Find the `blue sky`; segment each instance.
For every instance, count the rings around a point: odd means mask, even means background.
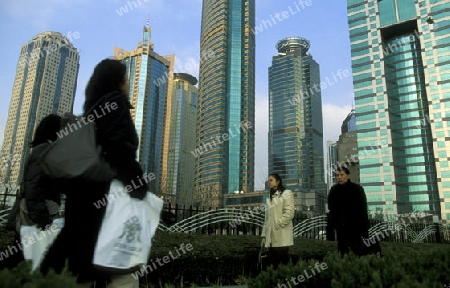
[[[104,58],[113,56],[115,46],[131,51],[142,38],[142,28],[149,18],[149,23],[152,28],[152,41],[155,45],[155,52],[161,55],[176,54],[175,72],[186,72],[198,77],[200,28],[202,0],[98,0],[94,1],[82,0],[58,0],[36,1],[15,0],[0,2],[0,33],[2,37],[2,53],[0,53],[0,88],[0,146],[3,141],[3,137],[18,59],[21,46],[29,41],[34,36],[45,31],[57,31],[69,38],[81,55],[77,90],[75,98],[74,113],[81,113],[84,96],[84,89],[95,65]],[[261,27],[256,36],[256,144],[255,188],[262,188],[267,175],[268,87],[268,68],[277,52],[275,48],[276,42],[286,37],[299,36],[308,39],[311,44],[310,52],[319,64],[321,71],[321,81],[328,82],[327,87],[322,90],[324,129],[324,144],[328,140],[336,141],[340,133],[340,126],[345,117],[349,113],[353,103],[352,75],[337,77],[338,70],[351,72],[350,47],[345,0],[328,1],[320,0],[286,0],[282,1],[268,0],[256,0],[256,26]]]

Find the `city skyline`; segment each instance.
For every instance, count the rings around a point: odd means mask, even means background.
[[[19,47],[36,34],[46,31],[57,31],[66,36],[80,52],[80,70],[74,108],[74,113],[80,113],[84,98],[85,85],[95,65],[102,59],[113,56],[115,45],[131,51],[142,38],[142,28],[149,17],[152,30],[152,41],[157,47],[156,52],[161,55],[175,54],[175,72],[186,72],[198,78],[201,8],[201,1],[180,1],[177,5],[165,4],[161,1],[146,2],[139,1],[120,16],[117,10],[134,1],[104,1],[100,3],[89,3],[85,1],[55,1],[50,4],[30,3],[22,1],[11,3],[1,3],[0,17],[6,22],[0,29],[8,41],[4,46],[5,50],[0,56],[3,64],[0,73],[0,138],[2,141],[7,112],[11,98],[12,85],[17,64]],[[308,38],[316,48],[313,54],[314,58],[321,64],[321,79],[329,85],[321,91],[324,104],[324,141],[331,140],[336,141],[340,133],[339,124],[349,112],[353,103],[352,80],[349,76],[350,66],[350,51],[346,13],[346,1],[339,1],[325,4],[312,1],[294,1],[283,4],[275,4],[270,1],[257,1],[256,6],[256,17],[255,21],[256,41],[256,141],[255,189],[262,188],[267,176],[267,157],[268,107],[267,69],[270,65],[271,58],[276,52],[275,45],[278,40],[284,37],[297,36]]]

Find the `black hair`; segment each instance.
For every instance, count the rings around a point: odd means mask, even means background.
[[[350,175],[350,172],[348,168],[347,167],[339,166],[336,168],[336,172],[339,171],[343,171],[348,175]]]
[[[34,147],[46,142],[49,140],[54,141],[58,138],[56,133],[60,130],[61,126],[61,117],[55,114],[49,114],[41,120],[36,129],[34,135],[32,142],[30,143],[30,147]]]
[[[269,177],[271,176],[277,181],[279,181],[278,187],[275,189],[270,188],[270,198],[272,199],[273,196],[278,189],[281,193],[286,189],[283,185],[281,177],[276,173],[271,173],[270,172]]]
[[[85,96],[84,111],[89,110],[94,103],[95,103],[104,95],[111,92],[117,91],[121,92],[121,88],[125,83],[126,67],[123,63],[118,60],[110,59],[105,59],[96,65],[96,66],[92,75],[89,80],[85,90]]]

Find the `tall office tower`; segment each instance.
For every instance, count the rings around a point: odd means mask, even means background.
[[[450,168],[448,163],[450,155],[449,126],[450,108],[450,13],[450,2],[446,0],[392,0],[374,1],[348,0],[348,20],[350,32],[353,78],[357,119],[358,144],[361,182],[366,191],[369,210],[395,214],[400,214],[415,211],[422,211],[436,215],[445,222],[450,220]]]
[[[203,0],[200,48],[201,55],[199,85],[199,96],[197,110],[196,175],[193,196],[194,204],[205,206],[218,207],[223,207],[223,195],[239,191],[248,192],[253,191],[254,181],[254,150],[255,84],[255,36],[252,30],[255,20],[255,0],[221,0],[215,1]],[[214,57],[205,57],[210,54]]]
[[[168,147],[164,147],[161,187],[162,194],[166,201],[183,205],[192,205],[192,193],[194,185],[195,157],[193,157],[195,150],[196,118],[196,110],[198,93],[196,85],[198,80],[193,76],[185,73],[174,73],[173,80],[173,86],[171,98],[171,106],[166,108],[170,109],[169,129],[165,129],[165,139],[168,139]]]
[[[135,108],[131,112],[135,125],[139,139],[138,161],[141,163],[145,174],[150,174],[149,179],[153,179],[149,184],[150,191],[160,194],[160,184],[165,113],[167,97],[171,83],[171,75],[173,71],[174,59],[173,55],[165,56],[161,56],[154,51],[154,44],[151,44],[151,27],[145,26],[143,30],[143,41],[138,43],[137,49],[128,52],[121,48],[115,47],[114,54],[114,58],[121,61],[126,65],[130,88],[129,92],[131,104]],[[141,177],[141,175],[136,175],[136,177]]]
[[[317,193],[318,197],[322,197],[326,190],[324,175],[322,108],[321,98],[319,65],[308,52],[310,45],[309,41],[300,37],[291,37],[280,40],[276,45],[279,54],[273,57],[272,64],[269,69],[269,172],[279,173],[284,183],[289,189],[305,193]],[[318,206],[314,209],[322,209],[322,205],[306,205],[310,206]]]
[[[5,157],[11,160],[8,164],[0,166],[0,182],[14,184],[21,183],[25,162],[30,151],[29,146],[38,123],[46,116],[52,113],[62,115],[66,112],[72,112],[79,68],[79,53],[66,37],[57,32],[47,31],[34,36],[29,42],[23,45],[20,52],[8,115],[1,155],[1,160]]]

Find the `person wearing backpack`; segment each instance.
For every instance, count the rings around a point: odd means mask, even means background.
[[[32,142],[30,144],[31,151],[27,158],[24,168],[23,180],[12,211],[8,218],[7,229],[15,232],[15,245],[21,241],[20,230],[20,226],[36,226],[42,230],[48,229],[53,220],[60,216],[61,194],[60,184],[58,180],[50,178],[44,171],[39,164],[40,160],[40,155],[57,137],[56,132],[60,130],[61,117],[55,114],[50,114],[43,118],[38,124],[34,133]],[[23,254],[21,251],[20,254],[14,256],[17,259],[23,260]]]
[[[55,218],[59,217],[59,213],[61,202],[61,191],[60,187],[61,183],[57,179],[53,179],[46,175],[39,163],[40,161],[40,155],[51,143],[57,139],[57,133],[60,129],[61,117],[54,114],[50,114],[41,120],[35,131],[33,140],[30,145],[32,149],[26,163],[23,184],[23,196],[24,200],[21,204],[20,215],[20,225],[31,226],[35,225],[42,230],[48,228]]]
[[[109,287],[138,287],[139,282],[130,275],[115,275],[97,270],[93,264],[93,256],[99,232],[107,205],[93,205],[105,200],[108,193],[111,181],[97,181],[78,178],[70,180],[70,185],[66,186],[65,225],[46,255],[41,267],[41,272],[46,273],[52,267],[57,273],[62,270],[64,262],[67,258],[69,271],[77,277],[78,287],[90,287],[93,282],[110,281]],[[104,158],[116,172],[115,178],[127,186],[144,174],[140,164],[136,161],[136,157],[139,141],[130,110],[133,108],[129,101],[128,92],[129,88],[126,73],[126,66],[119,61],[110,59],[106,59],[98,63],[87,85],[85,92],[86,97],[84,105],[84,111],[92,111],[89,115],[85,115],[86,119],[95,121],[97,128],[97,141],[103,152]],[[147,185],[133,186],[132,191],[128,191],[131,198],[143,199],[146,195],[148,189]]]

